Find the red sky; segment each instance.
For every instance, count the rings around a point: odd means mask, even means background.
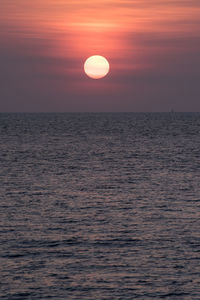
[[[179,111],[200,111],[200,1],[194,0],[98,0],[36,0],[31,2],[26,0],[1,0],[0,21],[0,111],[54,112],[81,111],[168,111],[172,109]],[[85,75],[83,69],[84,62],[89,55],[104,55],[110,63],[111,69],[109,75],[100,80],[92,80]]]

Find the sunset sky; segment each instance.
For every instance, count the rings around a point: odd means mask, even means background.
[[[200,111],[200,0],[194,0],[36,0],[32,1],[22,0],[1,0],[0,7],[0,112],[49,112],[116,111],[169,111],[173,109],[177,111]],[[84,61],[91,55],[101,55],[107,58],[110,64],[110,72],[106,77],[96,80],[87,77],[83,69]]]

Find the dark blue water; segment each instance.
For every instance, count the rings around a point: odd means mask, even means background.
[[[200,118],[200,114],[172,113],[138,114],[0,114],[0,233],[1,237],[0,252],[0,269],[1,299],[155,299],[200,299]]]

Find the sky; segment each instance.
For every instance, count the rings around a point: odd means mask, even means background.
[[[0,0],[0,112],[131,112],[184,111],[200,111],[200,0],[36,0],[32,1],[22,0]],[[83,66],[86,59],[93,55],[101,55],[107,58],[110,64],[110,72],[106,77],[96,80],[89,78],[84,72]]]

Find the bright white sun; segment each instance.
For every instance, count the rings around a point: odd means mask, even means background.
[[[90,77],[94,79],[99,79],[104,77],[108,74],[110,67],[108,61],[103,56],[95,55],[90,57],[85,61],[84,66],[84,70],[86,74]]]

